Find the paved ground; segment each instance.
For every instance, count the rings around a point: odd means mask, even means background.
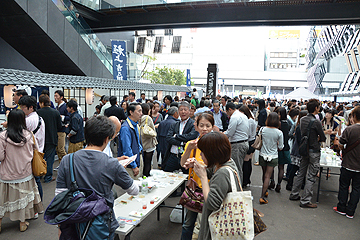
[[[283,182],[281,192],[270,191],[269,196],[269,204],[265,205],[259,205],[258,200],[260,196],[261,170],[259,166],[254,166],[252,178],[252,186],[247,189],[251,190],[254,197],[254,207],[266,214],[263,218],[269,229],[257,237],[258,240],[269,239],[285,240],[290,239],[312,240],[317,239],[335,240],[342,239],[360,239],[359,233],[360,219],[359,209],[354,219],[349,219],[332,211],[332,207],[337,205],[337,193],[321,192],[320,198],[320,202],[317,209],[303,209],[299,207],[299,202],[293,202],[288,200],[289,192],[285,190],[285,186],[286,182]],[[163,239],[180,239],[181,231],[181,224],[174,224],[169,221],[169,216],[172,209],[161,209],[161,220],[157,221],[156,216],[156,212],[152,213],[146,220],[142,222],[141,226],[135,229],[131,236],[132,240]],[[12,222],[8,219],[4,218],[2,224],[2,232],[0,235],[0,240],[25,240],[34,239],[53,240],[57,239],[57,231],[56,227],[45,224],[41,214],[38,220],[30,220],[29,229],[23,233],[19,232],[19,222]],[[44,192],[44,205],[47,206],[54,196],[55,182],[47,184],[43,184]],[[338,186],[338,176],[332,175],[327,182],[323,175],[322,189],[337,190]],[[170,198],[165,204],[175,206],[180,198]],[[339,172],[337,169],[333,169],[333,173]]]

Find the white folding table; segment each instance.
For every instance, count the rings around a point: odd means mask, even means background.
[[[155,178],[154,180],[158,186],[142,198],[140,197],[142,194],[141,192],[131,200],[131,196],[126,193],[121,196],[114,201],[114,207],[113,207],[116,218],[121,217],[130,218],[140,220],[136,225],[126,224],[124,228],[117,228],[115,233],[119,235],[121,238],[130,239],[130,235],[134,228],[139,224],[156,209],[158,209],[158,215],[159,213],[159,208],[163,206],[162,203],[177,189],[182,185],[187,178],[187,175],[183,174],[165,173],[166,177],[159,178]],[[129,216],[129,213],[133,211],[138,211],[143,213],[142,217],[140,218]],[[152,204],[150,204],[150,200],[154,199],[156,196],[160,199]],[[147,209],[142,209],[144,201],[146,203]],[[184,216],[184,210],[182,207],[182,212]],[[159,215],[158,218],[159,221]]]

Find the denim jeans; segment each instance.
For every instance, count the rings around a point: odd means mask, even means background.
[[[46,160],[47,164],[47,172],[44,178],[44,182],[46,183],[51,181],[52,180],[53,172],[53,166],[56,150],[56,146],[48,146],[45,148],[44,159]]]
[[[186,213],[185,220],[182,226],[182,231],[181,240],[191,240],[192,238],[194,227],[197,217],[198,213],[190,210],[186,209]]]
[[[34,178],[37,184],[39,193],[41,198],[41,201],[43,201],[43,191],[40,179],[40,177],[38,177],[34,176]]]
[[[352,216],[354,215],[360,196],[360,173],[348,170],[342,167],[340,170],[339,189],[338,197],[339,203],[338,201],[337,207],[338,211],[345,212],[347,215]],[[352,183],[352,190],[350,194],[350,199],[348,198],[349,194],[349,188],[351,181]]]

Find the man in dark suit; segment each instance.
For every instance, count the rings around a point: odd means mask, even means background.
[[[145,93],[141,93],[141,98],[137,99],[136,102],[142,103],[146,103],[147,101],[147,99],[145,97]]]
[[[159,154],[161,154],[162,164],[161,162],[161,167],[163,170],[166,162],[164,158],[165,158],[165,154],[168,147],[168,142],[166,141],[166,137],[169,131],[170,127],[180,120],[177,119],[179,118],[178,108],[174,106],[175,107],[170,107],[168,111],[168,116],[166,120],[161,121],[158,127],[157,137],[158,143]]]
[[[122,108],[117,106],[117,97],[115,96],[111,96],[109,102],[110,100],[111,107],[107,108],[104,113],[104,115],[108,117],[112,116],[116,116],[119,120],[119,121],[124,120],[127,118],[125,114],[123,109]]]
[[[189,103],[184,101],[179,104],[179,113],[181,120],[180,122],[177,122],[171,126],[167,135],[166,140],[169,144],[164,158],[165,160],[165,164],[164,171],[171,172],[177,170],[182,169],[183,172],[187,172],[180,164],[181,156],[184,150],[184,147],[187,142],[194,139],[198,136],[198,132],[195,131],[194,125],[194,121],[190,117],[190,111],[191,107]]]
[[[44,158],[47,163],[47,172],[44,178],[44,183],[48,183],[55,180],[55,177],[53,177],[53,167],[54,159],[56,151],[56,147],[58,144],[58,132],[62,127],[62,123],[60,114],[57,110],[50,108],[50,99],[48,95],[43,94],[39,96],[39,104],[41,108],[37,112],[40,117],[44,120],[45,126],[45,139],[44,154]]]

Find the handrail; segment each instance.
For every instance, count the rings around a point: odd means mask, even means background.
[[[91,29],[84,19],[77,11],[74,5],[68,0],[52,0],[55,5],[57,6],[60,11],[70,23],[92,50],[111,73],[113,72],[112,61],[112,57],[110,52],[108,52],[106,48],[100,40],[96,35]]]

